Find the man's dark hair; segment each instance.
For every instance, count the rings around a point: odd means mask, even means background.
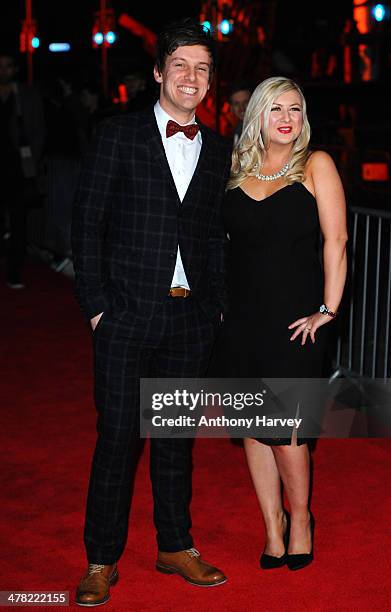
[[[212,76],[215,63],[216,55],[215,44],[212,32],[194,19],[187,18],[168,25],[163,31],[159,33],[157,43],[157,51],[156,66],[160,74],[164,67],[167,56],[171,55],[178,47],[187,46],[201,45],[207,48],[212,61],[210,76]]]

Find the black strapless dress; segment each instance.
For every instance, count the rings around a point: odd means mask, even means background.
[[[305,345],[301,347],[301,336],[294,341],[289,341],[293,331],[288,329],[288,325],[299,318],[316,312],[323,300],[323,275],[320,260],[320,229],[316,200],[302,183],[294,183],[280,189],[261,201],[254,200],[239,187],[227,192],[223,210],[224,224],[230,238],[230,249],[228,273],[229,301],[227,313],[216,345],[211,368],[212,376],[239,378],[322,378],[327,333],[325,325],[317,330],[315,344],[308,338]],[[271,444],[290,444],[290,439],[261,439]],[[307,441],[302,438],[299,443]]]

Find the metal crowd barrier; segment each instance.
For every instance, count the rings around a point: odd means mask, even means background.
[[[339,324],[339,335],[337,343],[335,370],[332,377],[345,376],[375,379],[376,378],[387,379],[391,374],[390,345],[391,275],[391,212],[380,210],[352,207],[350,211],[349,271],[347,288],[342,306],[342,315]]]

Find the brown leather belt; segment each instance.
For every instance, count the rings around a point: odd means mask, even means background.
[[[181,287],[172,287],[169,292],[168,295],[172,297],[179,297],[186,298],[190,295],[191,291],[188,289]]]

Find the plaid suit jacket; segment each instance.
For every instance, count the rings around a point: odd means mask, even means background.
[[[192,292],[208,316],[212,319],[225,308],[225,257],[227,241],[220,218],[221,206],[230,166],[230,143],[201,124],[202,144],[199,161],[184,199],[180,202],[167,160],[152,107],[146,111],[109,119],[100,126],[93,144],[84,161],[74,204],[72,239],[76,284],[76,296],[87,320],[107,309],[117,318],[134,322],[149,319],[166,297],[170,287],[176,261],[177,247],[179,243],[183,263]]]

